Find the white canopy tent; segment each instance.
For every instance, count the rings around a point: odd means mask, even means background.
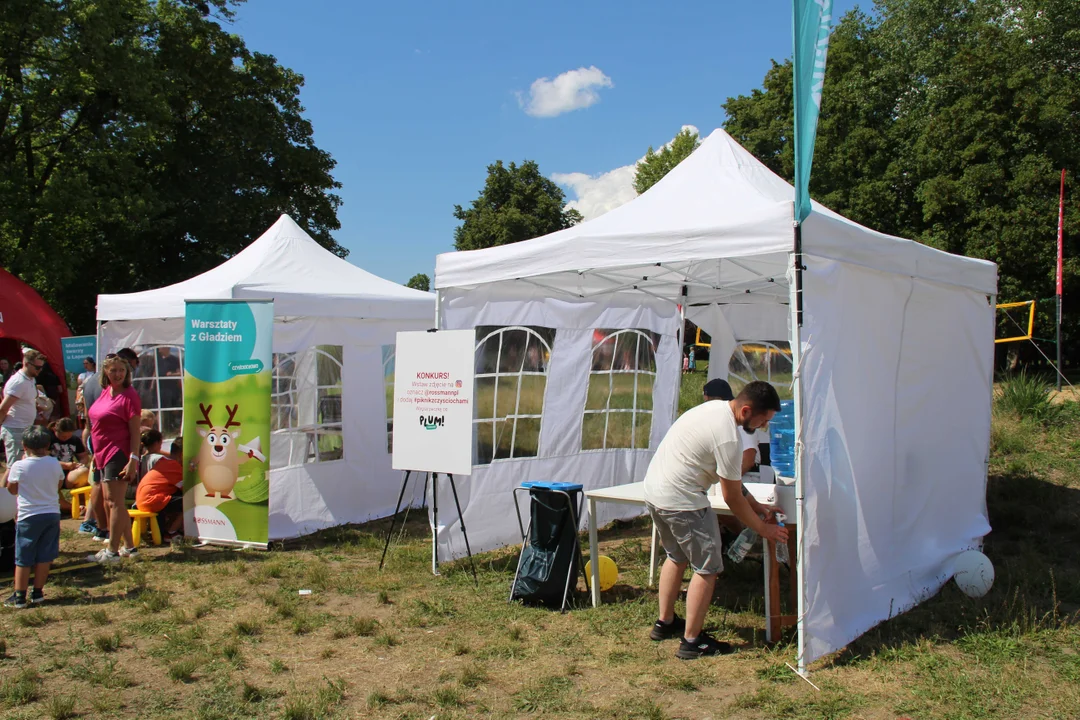
[[[364,271],[322,247],[285,214],[261,236],[221,266],[183,282],[147,292],[98,296],[99,354],[130,346],[141,352],[135,384],[146,407],[156,410],[166,438],[180,431],[182,407],[181,379],[185,299],[273,299],[275,312],[269,524],[270,539],[293,537],[327,527],[391,515],[400,485],[398,473],[391,470],[389,439],[392,416],[387,389],[393,382],[395,333],[430,328],[435,306],[434,295],[407,288]]]
[[[478,349],[479,378],[494,374],[497,388],[512,375],[544,377],[542,404],[483,403],[485,389],[478,379],[477,466],[467,486],[464,511],[475,550],[519,541],[510,494],[513,487],[527,479],[576,481],[590,489],[641,480],[654,449],[676,415],[683,312],[712,336],[710,375],[723,376],[740,340],[789,343],[796,376],[782,385],[795,399],[799,513],[799,660],[802,667],[933,594],[952,574],[952,560],[961,551],[978,545],[989,528],[984,500],[989,443],[996,271],[993,263],[957,256],[867,229],[817,204],[801,228],[801,268],[797,272],[792,188],[720,130],[714,131],[697,150],[644,195],[596,219],[538,239],[501,247],[440,255],[435,269],[441,329],[477,328],[478,341],[501,331],[503,341],[522,331],[541,335],[550,346],[550,360],[532,369],[515,355],[492,372],[490,341]],[[451,554],[462,554],[457,526],[439,528],[439,541]],[[527,415],[538,436],[534,446],[518,448],[515,435]],[[619,356],[620,336],[635,340],[633,356]],[[488,440],[501,450],[483,453]]]

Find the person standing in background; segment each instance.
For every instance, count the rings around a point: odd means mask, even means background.
[[[87,357],[82,361],[85,371],[78,375],[77,381],[76,398],[77,421],[79,430],[84,428],[86,423],[86,408],[84,396],[84,387],[87,381],[95,377],[96,373],[96,363],[92,357]]]
[[[91,535],[98,540],[105,541],[109,537],[107,529],[108,525],[101,485],[97,481],[97,473],[92,472],[89,477],[92,487],[92,491],[87,503],[85,520],[78,529],[78,533]],[[103,390],[100,373],[96,371],[83,385],[83,399],[87,414],[87,418],[82,437],[86,448],[92,453],[94,449],[91,434],[91,424],[89,413],[92,406],[100,396]],[[130,348],[124,348],[106,357],[117,356],[125,360],[134,370],[139,364],[138,354]]]
[[[108,356],[101,366],[100,383],[103,387],[102,392],[89,411],[95,470],[98,475],[109,516],[109,535],[108,546],[88,559],[104,564],[119,562],[120,558],[134,556],[136,552],[131,533],[131,523],[124,503],[128,483],[137,481],[141,446],[140,430],[141,408],[139,397],[132,386],[132,368],[122,357]]]
[[[22,435],[34,423],[38,413],[36,379],[45,366],[44,356],[36,350],[26,349],[22,369],[12,374],[4,386],[3,398],[0,402],[0,436],[3,440],[6,454],[6,461],[9,466],[23,457]]]

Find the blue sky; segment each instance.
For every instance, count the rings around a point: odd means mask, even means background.
[[[557,178],[588,218],[625,199],[632,165],[649,147],[667,142],[686,124],[706,134],[724,121],[722,102],[759,86],[772,59],[783,60],[791,55],[791,0],[662,3],[616,2],[416,2],[411,0],[383,3],[319,0],[254,0],[240,7],[232,30],[242,36],[250,49],[268,53],[306,78],[300,98],[314,127],[316,144],[336,159],[335,178],[342,183],[337,240],[351,251],[348,259],[371,272],[401,283],[420,271],[433,277],[435,255],[453,250],[454,204],[468,205],[481,191],[490,162],[536,160],[543,174]],[[834,0],[834,18],[854,7],[854,0]]]

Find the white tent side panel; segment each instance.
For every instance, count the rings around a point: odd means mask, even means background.
[[[443,293],[443,329],[470,329],[480,326],[537,326],[556,330],[545,386],[543,412],[537,457],[498,460],[473,467],[472,476],[456,478],[464,522],[473,552],[495,549],[521,542],[512,493],[525,480],[544,480],[580,483],[588,490],[642,480],[652,455],[651,449],[581,450],[583,421],[592,364],[594,331],[600,329],[641,329],[659,334],[660,340],[655,352],[656,372],[652,397],[649,448],[655,448],[672,422],[677,401],[681,354],[676,334],[679,328],[679,314],[674,304],[636,296],[606,296],[597,302],[546,297],[541,290],[517,284],[511,289],[496,284],[471,291],[450,290]],[[440,481],[438,540],[441,559],[465,557],[466,550],[449,486]],[[641,509],[602,503],[599,509],[601,523],[639,515]],[[522,497],[522,520],[527,521],[529,498]]]
[[[269,519],[269,536],[271,540],[295,537],[346,523],[359,523],[391,515],[401,486],[401,473],[391,469],[391,458],[387,445],[387,426],[382,347],[395,344],[397,331],[428,329],[430,321],[387,321],[328,318],[303,318],[286,320],[275,319],[273,349],[275,353],[300,352],[319,345],[342,346],[342,433],[345,458],[326,462],[291,464],[280,459],[301,456],[306,447],[290,454],[288,434],[272,433],[269,454],[271,459]],[[119,348],[161,345],[183,346],[183,319],[177,318],[165,320],[137,320],[108,322],[101,327],[100,346],[105,353]],[[421,505],[422,484],[414,483],[404,502]]]
[[[992,378],[994,307],[985,293],[805,255],[802,389],[805,511],[803,574],[805,593],[805,663],[839,649],[877,624],[904,611],[937,592],[952,574],[951,560],[962,550],[978,546],[990,529],[985,502]]]

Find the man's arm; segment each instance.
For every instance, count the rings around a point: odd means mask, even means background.
[[[742,474],[745,475],[753,468],[756,463],[756,451],[753,449],[745,449],[742,455]]]
[[[775,542],[787,542],[787,529],[764,522],[754,511],[747,498],[742,493],[743,486],[741,482],[721,478],[720,483],[722,492],[725,502],[735,515],[742,523],[756,532],[761,536]]]
[[[0,401],[0,418],[4,418],[7,414],[12,406],[14,405],[18,398],[13,395],[7,395],[5,394],[2,401]]]

